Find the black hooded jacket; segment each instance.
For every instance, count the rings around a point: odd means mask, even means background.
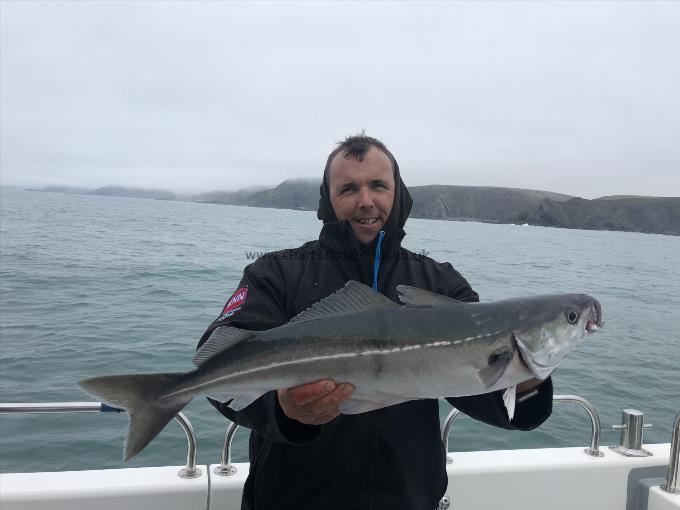
[[[244,488],[243,508],[255,510],[264,509],[362,509],[397,508],[407,510],[433,510],[446,490],[445,453],[441,439],[438,401],[433,399],[407,402],[359,415],[343,415],[322,426],[305,425],[286,417],[280,407],[276,391],[264,395],[242,411],[236,412],[216,401],[210,401],[227,418],[252,430],[250,438],[250,472]],[[269,253],[246,267],[237,291],[217,320],[212,323],[201,339],[199,347],[216,327],[226,325],[252,330],[266,330],[285,323],[317,301],[342,288],[347,281],[356,280],[371,286],[373,279],[375,244],[367,248],[358,242],[348,221],[337,221],[330,203],[328,188],[324,177],[318,215],[324,222],[319,238],[298,248]],[[377,290],[398,303],[396,286],[402,284],[418,287],[463,301],[478,301],[478,296],[463,277],[448,263],[440,263],[401,247],[404,225],[411,208],[412,200],[399,175],[399,168],[394,161],[396,189],[393,209],[385,225],[377,283]],[[499,392],[469,397],[448,398],[450,403],[475,419],[504,428],[526,430],[535,428],[548,418],[552,409],[552,383],[549,379],[539,386],[537,395],[517,405],[513,422],[509,421]]]

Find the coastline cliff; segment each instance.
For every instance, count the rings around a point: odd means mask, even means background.
[[[587,199],[547,191],[497,187],[485,187],[442,185],[428,185],[409,187],[414,202],[411,214],[413,218],[519,224],[565,228],[597,230],[609,230],[676,235],[680,235],[680,197],[611,196]],[[178,200],[217,204],[301,210],[317,210],[320,180],[314,179],[289,179],[272,188],[252,187],[234,191],[215,191],[193,195],[180,196],[167,191],[111,186],[90,190],[51,186],[31,191],[41,191],[168,200]]]

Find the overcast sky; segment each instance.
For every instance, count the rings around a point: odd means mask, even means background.
[[[590,198],[611,194],[680,196],[680,2],[465,3],[385,2],[313,3],[36,1],[18,2],[2,0],[0,62],[0,183],[6,185],[128,185],[194,192],[276,183],[291,177],[320,177],[328,153],[343,136],[363,130],[385,142],[399,160],[406,185],[439,184],[506,186],[548,190]]]

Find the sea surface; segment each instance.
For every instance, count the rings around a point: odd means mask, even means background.
[[[313,212],[307,212],[1,189],[0,196],[0,402],[91,401],[75,384],[83,378],[102,374],[188,370],[197,341],[237,285],[250,254],[296,246],[317,237],[321,225]],[[639,408],[654,427],[645,432],[646,443],[670,442],[672,419],[680,410],[680,237],[631,233],[410,219],[404,244],[410,249],[453,264],[486,301],[538,293],[581,292],[593,294],[603,305],[605,327],[568,356],[554,374],[555,393],[581,395],[595,406],[603,423],[602,444],[616,444],[619,434],[608,427],[620,421],[622,408]],[[184,464],[187,443],[178,424],[170,424],[149,447],[126,465],[120,461],[127,419],[124,414],[0,415],[0,471],[7,472],[49,471]],[[589,444],[590,423],[582,409],[560,403],[543,427],[528,433],[501,430],[461,417],[456,424],[449,443],[454,451],[576,446]],[[184,408],[199,438],[199,463],[218,463],[227,421],[201,397]],[[233,461],[247,461],[247,432],[236,434]],[[441,402],[442,421],[451,407]]]

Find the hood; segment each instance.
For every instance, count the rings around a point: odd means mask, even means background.
[[[399,246],[401,240],[405,234],[403,228],[412,208],[413,201],[404,183],[401,178],[398,163],[392,154],[388,152],[394,166],[395,195],[392,210],[384,226],[385,236],[382,244],[386,247],[394,248]],[[327,181],[328,165],[326,166],[320,189],[320,196],[317,217],[324,222],[324,231],[329,232],[330,230],[347,232],[347,227],[351,232],[351,227],[347,220],[339,221],[334,213],[330,199],[330,191]]]

